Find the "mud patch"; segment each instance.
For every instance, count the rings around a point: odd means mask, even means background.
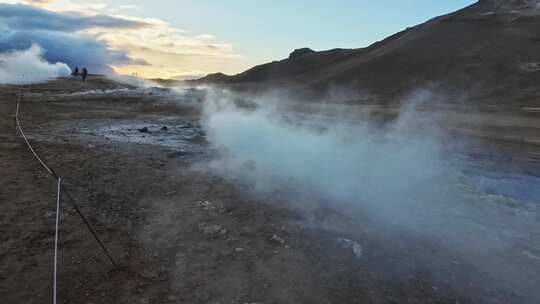
[[[206,142],[206,134],[198,122],[182,122],[170,120],[163,120],[159,122],[124,121],[116,123],[112,125],[106,125],[102,123],[98,125],[81,127],[79,131],[83,135],[100,137],[111,142],[161,146],[181,151],[169,157],[174,158],[182,156],[199,154],[203,154],[203,147]]]

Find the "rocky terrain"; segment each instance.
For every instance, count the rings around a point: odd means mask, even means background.
[[[467,258],[468,254],[399,229],[392,224],[382,226],[357,212],[342,212],[314,198],[306,210],[283,191],[279,193],[260,193],[250,183],[237,183],[211,170],[212,161],[221,157],[208,142],[206,132],[201,123],[201,103],[188,94],[171,92],[164,89],[140,89],[94,77],[87,83],[64,79],[24,88],[20,120],[37,151],[64,180],[121,268],[114,269],[68,203],[63,201],[61,219],[59,293],[61,303],[534,303],[540,298],[531,286],[537,279],[538,255],[535,234],[515,241],[515,252],[499,252],[500,256],[516,265],[509,273],[519,270],[513,278],[516,284],[497,279]],[[2,168],[0,196],[0,297],[3,303],[45,303],[51,298],[55,182],[36,162],[12,126],[18,87],[2,86],[0,99],[1,117],[0,163]],[[537,174],[538,150],[531,144],[511,144],[494,140],[488,154],[484,148],[471,157],[490,162],[490,153],[496,150],[508,156],[495,159],[499,167],[530,176]],[[533,205],[528,204],[502,208],[512,214],[524,214],[523,224],[532,225],[538,219]],[[492,235],[505,235],[496,228]]]

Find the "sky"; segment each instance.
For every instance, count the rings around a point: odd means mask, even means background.
[[[364,47],[399,31],[474,3],[474,0],[392,0],[380,1],[358,0],[257,0],[99,0],[95,2],[76,0],[0,0],[0,53],[26,49],[37,43],[43,51],[44,58],[52,63],[63,62],[70,66],[85,65],[93,72],[127,74],[136,73],[140,76],[150,78],[195,78],[209,73],[222,72],[233,75],[255,65],[285,58],[296,48],[309,47],[315,50]]]

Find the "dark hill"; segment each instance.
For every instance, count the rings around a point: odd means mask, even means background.
[[[199,82],[220,83],[242,90],[262,90],[278,88],[320,96],[333,89],[346,88],[350,96],[360,96],[366,92],[382,98],[399,96],[417,88],[428,87],[466,95],[484,103],[537,100],[538,105],[540,99],[536,99],[540,82],[540,0],[484,0],[456,12],[435,18],[424,23],[407,29],[365,48],[353,49],[336,49],[318,52],[307,49],[296,50],[286,59],[257,66],[239,74],[231,76],[214,74],[199,80]]]

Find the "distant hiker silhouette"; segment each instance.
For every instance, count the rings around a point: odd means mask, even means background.
[[[88,75],[88,72],[86,68],[87,67],[83,67],[82,72],[82,81],[85,82]]]
[[[72,74],[74,76],[78,76],[79,72],[78,66],[76,66]]]

